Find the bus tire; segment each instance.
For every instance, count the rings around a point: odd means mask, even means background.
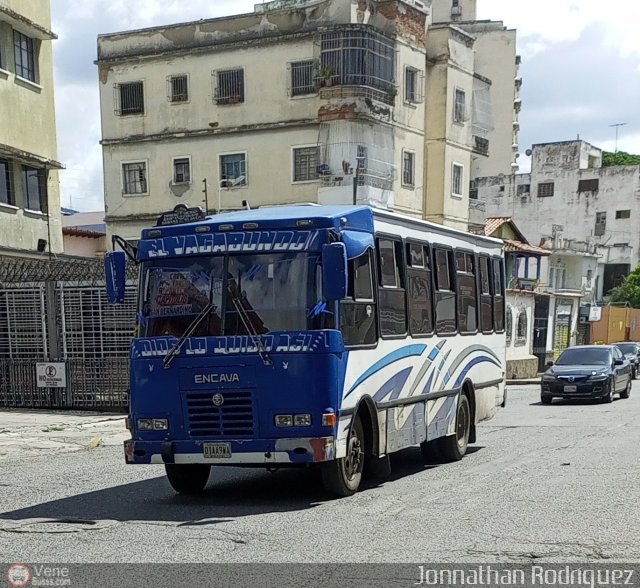
[[[323,485],[326,491],[334,496],[341,497],[351,496],[358,490],[362,477],[365,453],[363,428],[360,417],[356,415],[350,430],[347,442],[347,456],[323,463],[321,469]]]
[[[439,451],[444,461],[450,462],[459,461],[466,453],[468,447],[471,424],[471,413],[469,399],[465,394],[461,394],[458,401],[458,405],[456,413],[456,434],[439,438]]]
[[[165,464],[165,469],[168,480],[173,489],[180,494],[197,494],[202,492],[206,486],[210,474],[211,466],[206,464]]]

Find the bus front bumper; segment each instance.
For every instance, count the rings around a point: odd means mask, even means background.
[[[168,463],[185,464],[207,464],[219,466],[224,465],[232,466],[243,465],[261,466],[305,464],[329,461],[335,459],[335,437],[265,439],[210,441],[147,441],[130,439],[124,442],[125,461],[130,464],[164,464]],[[229,455],[222,457],[205,456],[205,452],[213,444]]]

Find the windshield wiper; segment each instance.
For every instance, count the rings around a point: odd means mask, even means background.
[[[174,358],[179,352],[184,343],[200,325],[204,318],[208,316],[212,310],[216,309],[216,305],[211,302],[209,302],[196,318],[192,321],[183,334],[163,360],[163,366],[165,369],[169,368]]]
[[[259,356],[265,366],[269,366],[273,365],[273,362],[268,351],[265,348],[260,335],[255,328],[246,310],[242,305],[240,296],[234,292],[230,284],[229,283],[227,288],[231,296],[232,301],[245,329],[251,338],[253,343],[257,347]]]

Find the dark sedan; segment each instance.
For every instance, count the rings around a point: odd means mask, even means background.
[[[572,399],[599,399],[605,402],[612,402],[615,394],[620,394],[620,398],[628,398],[631,391],[632,382],[631,377],[631,364],[617,347],[613,345],[603,345],[599,346],[577,346],[566,349],[559,357],[555,364],[549,363],[549,369],[542,375],[541,390],[541,403],[550,405],[554,397]]]
[[[614,344],[623,354],[631,364],[632,372],[632,379],[636,379],[640,371],[640,344],[633,342],[621,342]]]

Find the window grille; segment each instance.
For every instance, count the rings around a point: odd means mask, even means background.
[[[315,79],[315,65],[313,60],[305,60],[307,61],[294,62],[290,64],[291,68],[291,77],[290,81],[291,85],[291,96],[296,96],[307,95],[316,93],[317,89]]]
[[[15,74],[34,83],[36,80],[34,50],[34,44],[33,39],[15,30],[13,32],[14,42]]]
[[[594,234],[596,236],[604,236],[606,229],[606,212],[597,212],[595,221]]]
[[[599,179],[591,179],[579,180],[578,185],[578,192],[595,192],[599,190]]]
[[[168,93],[170,102],[175,103],[188,101],[188,78],[186,74],[184,75],[179,75],[168,77]]]
[[[616,219],[629,219],[630,217],[630,209],[625,209],[627,210],[620,210],[616,211]]]
[[[316,180],[318,176],[317,168],[318,164],[318,156],[319,150],[317,146],[296,148],[293,150],[294,156],[294,182],[299,182]]]
[[[190,183],[191,179],[190,170],[190,162],[189,158],[179,158],[173,160],[174,173],[173,182],[175,184],[179,184]]]
[[[215,91],[214,94],[216,104],[221,105],[240,103],[245,101],[244,69],[235,69],[229,70],[214,72]]]
[[[114,101],[116,106],[115,111],[116,115],[121,116],[144,114],[144,85],[142,81],[117,84],[114,87],[115,96]]]
[[[552,197],[554,194],[554,182],[547,182],[545,183],[539,183],[537,187],[537,195],[539,198],[546,197]]]
[[[147,193],[146,162],[136,162],[134,163],[126,163],[122,165],[123,173],[123,192],[126,194],[143,194]]]
[[[394,79],[395,47],[394,41],[381,34],[371,31],[355,30],[344,30],[324,33],[321,38],[321,53],[320,74],[323,85],[354,85],[367,86],[391,93],[395,88]]]

